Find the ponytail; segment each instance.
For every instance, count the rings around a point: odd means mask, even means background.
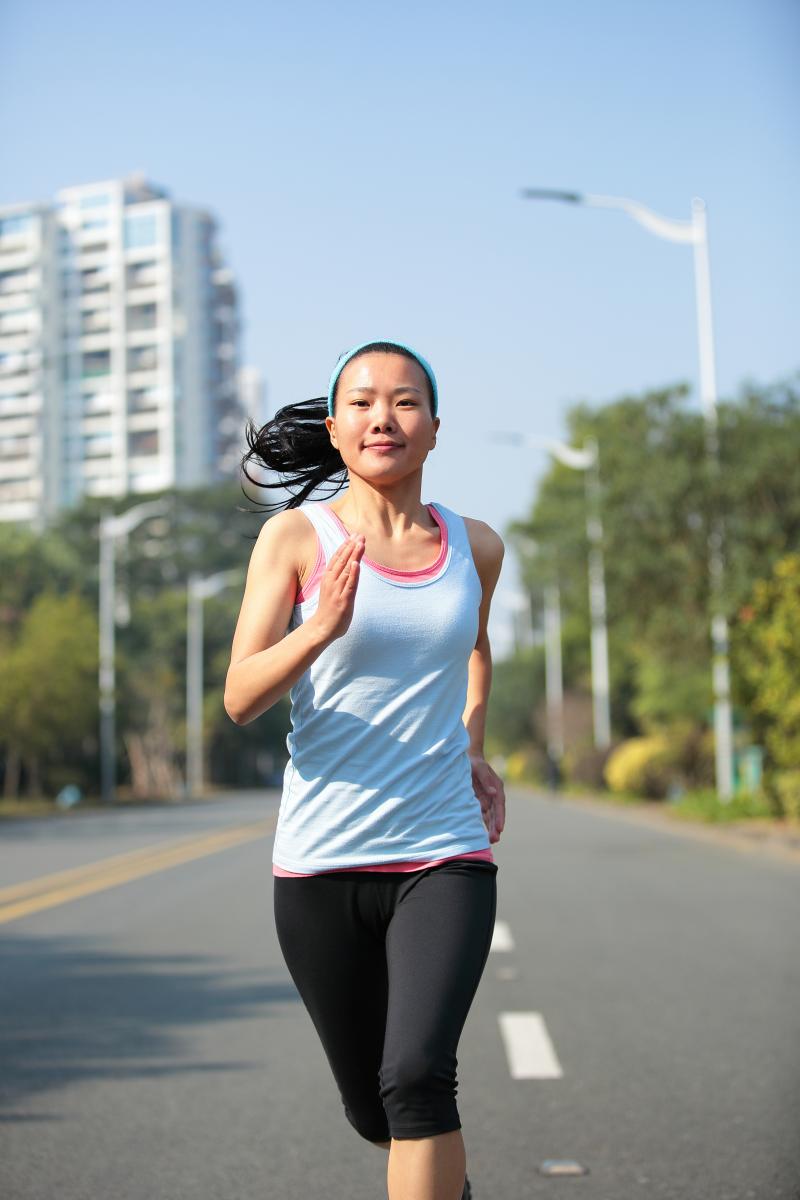
[[[337,448],[332,445],[325,420],[328,413],[327,398],[321,397],[284,406],[259,430],[249,418],[245,433],[249,449],[242,457],[241,468],[247,480],[261,488],[284,489],[290,492],[289,500],[259,506],[261,511],[277,511],[299,507],[321,484],[330,483],[332,487],[329,496],[336,495],[347,483],[347,468]],[[248,470],[248,463],[259,465],[286,478],[273,484],[252,476]]]

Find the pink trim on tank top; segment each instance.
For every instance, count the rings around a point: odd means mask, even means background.
[[[295,602],[300,603],[308,599],[315,588],[325,569],[325,559],[322,544],[317,535],[317,555],[312,573],[301,589],[297,590]]]
[[[380,574],[390,579],[423,579],[435,576],[441,568],[446,558],[448,546],[448,535],[447,524],[432,505],[428,504],[426,508],[440,529],[440,549],[436,560],[428,567],[418,570],[407,570],[395,569],[376,562],[364,554],[361,561],[365,563]],[[324,572],[325,560],[321,542],[317,534],[317,556],[312,573],[301,589],[296,592],[295,603],[301,603],[309,599]],[[319,502],[332,518],[346,538],[350,533],[330,506]]]
[[[426,508],[440,529],[440,551],[434,563],[425,568],[418,570],[405,570],[395,569],[378,563],[362,554],[362,561],[380,573],[390,578],[425,578],[433,575],[440,569],[446,558],[448,542],[447,524],[432,505],[428,504]],[[336,513],[328,504],[322,505],[332,517],[345,537],[350,536],[350,532],[344,525]]]
[[[289,871],[282,868],[273,863],[272,873],[277,876],[286,877],[306,878],[310,875],[333,873],[345,870],[350,871],[392,871],[409,872],[422,869],[456,859],[475,859],[490,862],[494,862],[491,846],[481,850],[448,856],[440,859],[420,861],[410,860],[363,866],[337,868],[326,871],[303,873]]]

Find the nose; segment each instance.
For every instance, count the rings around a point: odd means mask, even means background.
[[[394,419],[392,411],[388,405],[384,406],[376,405],[371,415],[372,420],[371,422],[373,431],[381,431],[390,429],[394,427]]]

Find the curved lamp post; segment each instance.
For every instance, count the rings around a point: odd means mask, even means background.
[[[666,240],[693,245],[699,350],[700,390],[705,419],[706,452],[712,471],[716,474],[719,469],[719,456],[715,356],[714,350],[706,207],[704,200],[696,197],[692,199],[692,217],[690,221],[666,218],[627,198],[552,189],[525,188],[520,192],[524,199],[543,199],[622,210],[651,233]],[[723,529],[721,516],[714,514],[708,536],[711,601],[712,683],[714,698],[715,755],[717,792],[722,802],[729,802],[733,792],[733,740],[731,711],[728,625],[722,592],[724,574]]]

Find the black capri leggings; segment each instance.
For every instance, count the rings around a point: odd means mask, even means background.
[[[371,1142],[432,1136],[462,1128],[456,1102],[457,1045],[488,957],[497,907],[497,863],[455,859],[415,872],[340,871],[301,878],[274,876],[274,910],[277,936],[287,966],[319,1036],[338,1087],[347,1119],[360,1135]]]

